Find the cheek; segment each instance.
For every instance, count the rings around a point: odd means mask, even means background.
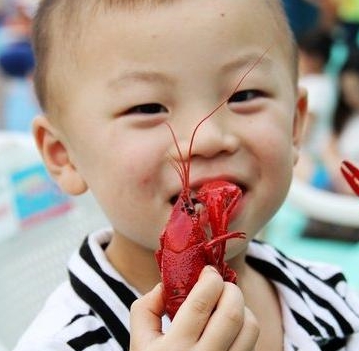
[[[153,177],[154,179],[153,173],[149,170],[146,171],[148,172],[140,172],[140,177],[138,181],[138,184],[139,188],[144,189],[145,189],[150,186],[150,184],[154,181]]]
[[[124,165],[121,172],[122,180],[123,184],[128,184],[126,186],[133,187],[135,192],[139,191],[138,192],[144,196],[154,196],[161,182],[161,159],[151,156],[146,156],[140,159],[139,158],[129,161],[128,159],[121,163]]]
[[[273,124],[273,126],[268,126],[257,144],[256,145],[256,153],[259,177],[258,187],[259,195],[262,201],[261,205],[264,212],[271,214],[283,201],[286,195],[290,185],[292,177],[293,163],[293,149],[291,133],[291,129],[288,125],[282,124],[277,125]]]
[[[276,173],[284,167],[284,171],[288,166],[292,167],[293,163],[293,151],[292,128],[286,124],[267,124],[262,130],[262,132],[255,143],[256,153],[264,165],[269,168],[268,172],[271,168]]]
[[[138,136],[132,136],[136,140],[140,140],[140,143],[128,142],[120,148],[120,155],[118,155],[118,163],[121,168],[121,175],[124,181],[134,185],[142,190],[150,187],[159,182],[160,171],[161,171],[164,160],[164,156],[166,153],[166,145],[157,141],[162,139],[155,133],[155,137],[151,137],[151,132],[150,135]]]

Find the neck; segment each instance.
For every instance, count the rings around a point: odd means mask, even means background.
[[[153,288],[160,280],[159,270],[152,250],[145,248],[130,240],[126,237],[120,234],[115,233],[112,238],[110,243],[106,249],[105,253],[112,266],[125,278],[127,282],[135,288],[143,295]]]
[[[275,287],[267,279],[252,268],[246,264],[242,277],[239,277],[239,285],[242,291],[246,305],[253,313],[255,316],[259,325],[261,332],[256,346],[256,350],[268,350],[268,345],[271,345],[271,350],[283,350],[283,337],[282,316],[279,298]]]

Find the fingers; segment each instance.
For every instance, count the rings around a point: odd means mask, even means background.
[[[170,349],[185,350],[210,351],[253,351],[257,342],[259,331],[257,322],[251,311],[245,307],[245,303],[240,289],[234,284],[225,282],[216,270],[211,267],[206,267],[202,272],[199,279],[178,311],[167,333],[163,334],[161,328],[161,319],[165,309],[162,286],[158,285],[150,292],[132,304],[130,327],[131,332],[130,351],[136,351],[166,351]]]
[[[229,351],[254,351],[259,335],[259,328],[258,323],[254,315],[249,309],[245,307],[244,312],[243,320],[243,324],[239,334],[237,336],[230,348]]]
[[[258,339],[259,331],[257,322],[251,311],[245,307],[243,296],[239,288],[234,283],[223,282],[223,279],[215,269],[211,267],[206,267],[201,274],[197,283],[193,288],[186,300],[178,311],[166,336],[174,340],[181,341],[182,349],[190,349],[191,346],[196,345],[196,349],[210,351],[212,350],[249,351],[253,350]]]
[[[221,345],[225,351],[231,346],[239,333],[243,325],[244,307],[243,299],[238,287],[230,283],[224,283],[224,288],[219,300],[216,308],[209,320],[201,338],[200,343],[204,350],[218,350]]]
[[[231,283],[224,283],[224,288],[215,310],[211,316],[199,342],[201,350],[234,350],[248,351],[253,349],[258,338],[259,331],[256,319],[250,310],[245,307],[243,297],[241,291],[237,286]]]
[[[163,316],[165,307],[163,297],[162,285],[158,284],[150,292],[134,302],[131,307],[130,316],[131,316],[130,320],[131,348],[130,346],[131,351],[138,350],[144,350],[146,345],[151,341],[162,335],[162,328],[161,317]]]
[[[167,332],[167,336],[171,338],[172,336],[176,335],[176,338],[183,339],[190,344],[195,343],[201,336],[208,322],[209,318],[217,303],[222,293],[223,287],[223,279],[213,267],[207,266],[203,270],[197,283],[195,284],[187,298],[178,311],[172,322],[171,329]]]

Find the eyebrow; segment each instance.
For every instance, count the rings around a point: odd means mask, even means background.
[[[174,85],[174,79],[167,75],[161,72],[146,70],[139,70],[137,71],[126,71],[116,78],[109,81],[108,85],[111,89],[116,88],[122,85],[125,85],[129,83],[129,81],[137,82],[146,82],[151,83],[156,82],[168,85]]]
[[[109,81],[108,84],[109,88],[115,89],[123,85],[127,85],[130,81],[135,82],[146,82],[151,83],[155,82],[167,85],[175,85],[175,79],[168,75],[161,72],[148,70],[143,70],[133,71],[129,70],[122,73],[117,77]],[[247,67],[249,69],[243,72],[245,76],[248,73],[253,69],[258,66],[263,67],[266,71],[270,71],[274,64],[272,60],[265,55],[266,51],[264,54],[250,53],[246,55],[242,55],[235,59],[223,65],[220,70],[225,74]]]
[[[273,60],[266,55],[268,49],[264,53],[260,54],[254,53],[250,53],[246,55],[242,55],[232,61],[225,64],[221,69],[223,73],[229,73],[240,69],[247,68],[244,72],[245,75],[257,67],[260,67],[267,71],[272,71],[274,64]]]

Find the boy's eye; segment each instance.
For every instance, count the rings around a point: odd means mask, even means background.
[[[254,90],[247,90],[239,91],[235,93],[228,99],[228,103],[233,103],[246,102],[252,100],[256,98],[261,97],[264,95],[261,91],[253,89]]]
[[[145,103],[147,104],[143,104],[135,106],[126,111],[126,114],[156,114],[168,112],[167,108],[162,105],[158,103]]]

